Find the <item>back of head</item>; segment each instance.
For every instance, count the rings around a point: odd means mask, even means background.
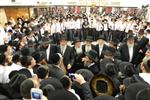
[[[15,91],[20,92],[20,88],[17,87],[20,87],[21,83],[26,79],[28,78],[24,75],[20,74],[15,74],[17,75],[14,75],[11,79],[9,83],[12,89],[13,88]]]
[[[12,59],[13,63],[15,63],[20,62],[20,58],[21,58],[19,54],[15,54],[15,56],[14,54]]]
[[[134,83],[128,86],[125,92],[125,100],[136,100],[136,96],[139,91],[145,88],[149,87],[149,85],[139,82],[140,83]]]
[[[0,100],[12,100],[10,99],[6,96],[2,94],[0,94]]]
[[[25,79],[27,80],[23,81],[20,87],[20,91],[22,96],[26,99],[31,99],[31,95],[30,92],[31,88],[34,88],[34,84],[32,80],[30,79]]]
[[[31,66],[31,63],[32,57],[30,56],[24,56],[21,58],[21,62],[22,66],[26,67],[27,69],[30,64]]]
[[[57,90],[51,94],[50,100],[78,100],[76,96],[70,92],[66,90],[62,89],[63,90]]]
[[[81,74],[87,82],[90,82],[92,78],[94,75],[90,70],[86,69],[80,69],[78,70],[74,73]]]
[[[28,69],[24,68],[22,69],[21,69],[17,72],[20,74],[24,75],[28,78],[31,78],[32,77],[31,73]]]
[[[114,69],[115,65],[114,63],[107,63],[105,66],[105,73],[110,76],[116,75],[115,74],[115,67]]]
[[[40,87],[41,89],[45,86],[49,84],[52,84],[55,88],[56,90],[63,89],[63,86],[59,80],[55,78],[49,77],[51,78],[44,79],[39,83],[41,84]]]
[[[93,99],[95,100],[118,100],[112,96],[108,95],[101,95],[103,96],[98,96]]]
[[[136,100],[150,100],[150,88],[146,88],[141,90],[136,94]]]
[[[68,76],[63,76],[60,80],[60,81],[65,89],[69,89],[69,88],[71,85],[71,78],[70,80]]]
[[[55,91],[55,89],[53,85],[49,84],[47,85],[42,88],[43,94],[45,96],[49,98],[50,94]]]
[[[52,56],[53,60],[52,58],[52,63],[58,65],[61,58],[61,54],[57,53],[53,54]]]
[[[48,77],[49,70],[47,66],[41,65],[41,66],[37,68],[36,73],[38,77],[38,78],[42,79],[46,78],[47,75]]]
[[[150,73],[150,58],[148,57],[144,57],[143,61],[143,65],[146,72]]]

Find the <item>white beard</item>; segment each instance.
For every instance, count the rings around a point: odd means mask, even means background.
[[[77,54],[81,54],[82,52],[82,48],[75,48]]]

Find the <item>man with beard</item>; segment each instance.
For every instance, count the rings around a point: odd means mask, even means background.
[[[136,57],[138,53],[138,47],[135,42],[135,37],[133,35],[129,35],[127,38],[127,42],[123,44],[119,47],[120,56],[122,61],[132,62],[130,63],[135,64],[136,64]]]
[[[43,37],[40,42],[41,45],[39,49],[40,51],[44,51],[46,55],[46,60],[48,64],[52,64],[52,58],[53,60],[52,55],[59,52],[59,50],[57,46],[58,45],[51,44],[52,40],[51,39],[47,37]]]
[[[95,45],[92,44],[93,41],[91,36],[87,36],[86,41],[85,39],[85,43],[86,44],[82,45],[82,49],[84,53],[87,52],[89,52],[91,50],[95,50]]]
[[[83,68],[83,64],[82,59],[84,56],[83,50],[82,49],[81,42],[79,38],[75,38],[74,42],[73,43],[74,47],[73,45],[74,56],[75,60],[72,68],[71,69],[72,72],[74,72],[79,69]]]
[[[105,43],[105,39],[104,35],[100,35],[98,38],[97,42],[99,43],[94,47],[97,49],[95,49],[97,52],[99,56],[99,60],[103,59],[104,57],[103,52],[108,49],[108,47]]]
[[[98,55],[96,51],[94,50],[90,50],[90,51],[85,53],[86,56],[81,60],[84,62],[84,67],[88,69],[93,72],[94,76],[95,75],[99,73],[98,60]]]

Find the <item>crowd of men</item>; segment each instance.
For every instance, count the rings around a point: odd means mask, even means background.
[[[16,22],[13,18],[10,18],[4,27],[0,24],[0,100],[7,100],[11,99],[22,100],[32,100],[31,91],[32,88],[42,89],[43,93],[42,100],[91,100],[148,100],[150,93],[150,53],[150,48],[149,44],[150,36],[150,22],[148,22],[143,18],[139,18],[136,16],[132,16],[122,13],[103,15],[94,14],[88,15],[84,13],[80,14],[69,13],[62,16],[54,15],[56,16],[42,15],[34,18],[26,19],[19,17]]]

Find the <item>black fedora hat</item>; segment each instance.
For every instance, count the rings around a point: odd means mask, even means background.
[[[59,39],[59,41],[64,40],[68,40],[66,35],[64,34],[62,34]]]
[[[41,41],[39,41],[39,44],[48,44],[52,42],[52,40],[48,37],[42,37]]]
[[[94,50],[90,50],[90,51],[85,53],[85,55],[95,62],[98,62],[98,53]]]
[[[104,36],[105,35],[99,35],[98,40],[101,39],[105,41],[106,40]]]
[[[98,96],[107,95],[113,95],[114,89],[114,85],[112,79],[108,76],[104,74],[98,74],[96,75],[92,78],[92,79],[90,83],[91,90],[93,91],[94,95]]]
[[[82,42],[81,41],[77,36],[75,39],[74,37],[74,40],[72,44],[73,45],[78,42]]]
[[[85,41],[89,41],[92,42],[93,40],[91,36],[87,36],[87,39],[86,37]]]
[[[136,38],[132,35],[128,35],[127,38],[127,40],[134,40]]]

